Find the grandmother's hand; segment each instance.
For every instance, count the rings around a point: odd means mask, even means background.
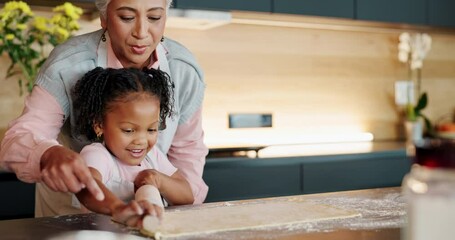
[[[104,195],[100,188],[92,176],[85,162],[79,154],[69,149],[62,146],[53,146],[46,150],[42,156],[40,164],[42,180],[50,189],[60,192],[67,192],[69,191],[75,193],[86,187],[89,191],[97,200],[101,201],[104,199]]]

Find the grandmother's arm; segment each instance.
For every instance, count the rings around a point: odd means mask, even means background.
[[[59,104],[51,94],[39,86],[35,86],[32,91],[25,101],[25,106],[22,115],[12,122],[9,127],[1,144],[0,151],[0,167],[5,170],[14,172],[21,181],[32,183],[42,181],[54,191],[66,192],[70,191],[74,193],[79,191],[85,187],[99,200],[103,200],[104,196],[101,190],[91,175],[89,170],[82,158],[75,152],[59,144],[57,138],[64,121],[64,114]]]
[[[205,162],[205,158],[208,152],[208,148],[203,141],[204,133],[202,127],[202,109],[198,109],[189,120],[184,123],[179,125],[168,153],[168,157],[171,162],[181,173],[189,183],[194,197],[194,204],[200,204],[204,202],[208,192],[208,187],[202,178]]]
[[[35,86],[30,95],[26,97],[24,109],[22,115],[11,122],[1,143],[0,152],[0,165],[2,169],[14,172],[20,180],[31,183],[41,181],[40,161],[41,157],[45,151],[54,146],[59,145],[56,139],[63,124],[64,115],[59,105],[53,96],[39,86]]]

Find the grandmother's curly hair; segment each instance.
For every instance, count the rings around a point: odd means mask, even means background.
[[[172,117],[174,113],[174,85],[167,73],[160,70],[152,69],[145,69],[141,70],[133,68],[126,68],[118,69],[97,67],[84,75],[76,84],[72,90],[74,114],[75,114],[75,130],[77,134],[84,135],[89,141],[95,141],[97,138],[94,128],[95,124],[103,121],[105,115],[114,105],[117,101],[126,101],[135,100],[127,98],[132,93],[143,93],[157,97],[160,103],[160,130],[164,129],[166,125],[165,123],[166,117]]]

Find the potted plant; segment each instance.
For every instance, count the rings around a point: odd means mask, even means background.
[[[74,6],[70,3],[65,3],[56,7],[53,9],[54,15],[50,18],[35,16],[31,9],[25,2],[19,1],[12,1],[5,3],[0,12],[0,54],[6,52],[11,61],[6,73],[6,79],[18,75],[18,82],[21,96],[25,87],[28,92],[32,90],[35,78],[40,68],[47,58],[45,47],[50,46],[54,47],[68,39],[74,31],[79,30],[79,25],[77,21],[82,13],[82,9]]]
[[[408,79],[409,83],[408,86],[407,101],[404,112],[406,135],[407,140],[412,142],[421,139],[423,135],[423,123],[425,124],[425,128],[428,134],[432,134],[434,130],[430,121],[422,112],[426,107],[428,103],[428,97],[426,92],[421,92],[421,79],[422,81],[421,73],[424,59],[431,48],[432,39],[428,34],[422,33],[416,33],[412,34],[405,32],[399,35],[399,43],[398,47],[399,51],[398,56],[399,61],[405,63],[408,69]],[[413,100],[417,98],[417,101]]]

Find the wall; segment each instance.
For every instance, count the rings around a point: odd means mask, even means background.
[[[278,138],[283,135],[296,139],[300,136],[336,132],[350,134],[361,131],[371,132],[377,140],[399,139],[403,137],[399,110],[394,103],[394,81],[407,78],[407,69],[397,58],[398,36],[403,30],[392,24],[386,28],[367,28],[361,24],[356,27],[347,27],[330,23],[320,26],[305,23],[325,20],[314,18],[304,18],[291,21],[291,27],[278,27],[253,24],[234,23],[203,31],[184,30],[169,28],[165,34],[180,41],[195,53],[206,73],[207,93],[204,108],[204,124],[209,144],[218,146],[220,138],[228,139],[233,135],[241,143],[252,131],[228,129],[228,113],[245,112],[269,112],[274,114],[274,127],[256,135],[262,137]],[[433,39],[433,47],[424,63],[422,89],[429,93],[429,106],[424,111],[433,121],[455,108],[455,59],[455,35],[438,31],[430,32]],[[351,24],[354,22],[344,21],[343,24]]]
[[[394,26],[385,28],[345,27],[353,22],[341,22],[345,25],[335,25],[333,20],[327,24],[325,19],[293,17],[287,27],[270,25],[280,25],[280,21],[269,24],[241,21],[241,17],[232,23],[205,30],[194,30],[177,27],[170,23],[165,35],[181,42],[193,52],[205,71],[207,89],[203,112],[207,142],[211,147],[225,142],[234,144],[255,134],[252,130],[228,130],[227,113],[263,112],[272,113],[274,117],[273,128],[255,131],[262,138],[278,138],[285,135],[287,140],[305,135],[341,132],[347,135],[357,132],[371,132],[377,140],[399,139],[401,126],[398,110],[394,103],[394,81],[407,78],[407,68],[397,60],[398,35],[403,31]],[[453,97],[455,86],[455,34],[429,30],[433,40],[433,47],[424,63],[422,89],[429,93],[429,105],[425,112],[433,120],[455,109],[455,101]],[[1,80],[4,87],[0,88],[0,129],[21,112],[22,104],[18,95],[17,82],[10,80]],[[0,61],[0,74],[6,71],[6,60],[4,56]],[[100,25],[97,21],[92,21],[84,30],[93,29]],[[325,25],[316,25],[321,21]]]

